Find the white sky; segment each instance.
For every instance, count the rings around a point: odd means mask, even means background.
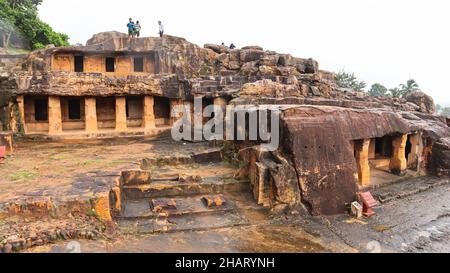
[[[306,58],[311,57],[318,60],[321,69],[332,71],[343,69],[354,73],[369,84],[379,82],[390,88],[407,81],[410,77],[416,79],[423,91],[433,96],[437,103],[450,104],[450,82],[449,78],[450,50],[450,1],[444,0],[282,0],[162,0],[156,1],[134,0],[130,1],[118,0],[44,0],[40,10],[40,16],[56,30],[68,34],[72,43],[84,43],[95,33],[111,30],[126,32],[126,25],[129,17],[140,21],[142,28],[141,36],[157,36],[157,21],[162,20],[167,34],[183,37],[190,41],[199,45],[206,43],[233,43],[239,47],[250,45],[259,45],[267,49]]]

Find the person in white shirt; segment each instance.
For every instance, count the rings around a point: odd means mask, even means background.
[[[134,25],[134,35],[139,38],[140,36],[141,26],[138,20]]]
[[[161,21],[158,21],[159,27],[159,33],[160,37],[163,37],[164,31],[164,27]]]

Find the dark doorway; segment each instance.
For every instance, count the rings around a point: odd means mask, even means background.
[[[68,101],[68,105],[69,119],[72,120],[80,120],[81,118],[81,100],[79,99],[69,99]]]
[[[412,148],[411,139],[410,140],[411,136],[412,135],[408,135],[408,138],[406,143],[405,152],[405,156],[407,160],[409,156],[409,155],[411,152]]]
[[[96,101],[96,107],[98,126],[99,129],[114,128],[115,126],[115,121],[116,117],[115,112],[116,103],[115,101],[115,97],[106,97],[102,98],[97,98]]]
[[[46,98],[38,98],[40,99],[35,99],[34,103],[35,111],[35,121],[48,121],[48,99]]]
[[[115,58],[111,57],[107,57],[106,60],[105,65],[106,63],[106,72],[115,72]]]
[[[157,125],[169,125],[170,123],[171,110],[170,107],[170,99],[163,97],[154,96],[154,112],[156,120]]]
[[[74,59],[74,71],[77,72],[84,72],[84,56],[75,56]]]
[[[391,157],[392,155],[392,137],[390,136],[385,136],[381,138],[376,138],[375,151],[376,158],[382,158]]]
[[[135,57],[134,60],[134,72],[144,72],[144,62],[143,57]]]

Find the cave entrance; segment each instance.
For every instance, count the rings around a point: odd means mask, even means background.
[[[369,151],[369,156],[370,164],[372,168],[381,170],[385,171],[389,171],[389,166],[393,151],[392,142],[393,140],[391,136],[385,136],[383,137],[375,138],[371,139]]]
[[[386,136],[379,138],[375,138],[375,159],[386,158],[391,158],[393,149],[392,148],[392,137],[390,136]]]
[[[84,98],[80,97],[62,97],[61,100],[62,122],[62,126],[63,130],[85,130],[85,105]]]
[[[24,109],[25,123],[24,125],[27,132],[34,132],[39,133],[44,132],[48,132],[49,125],[48,118],[48,96],[24,96]]]
[[[115,128],[116,122],[116,106],[115,97],[104,97],[100,98],[97,98],[96,101],[97,122],[99,130],[100,129],[110,129]]]
[[[129,97],[126,97],[126,111],[127,123],[127,127],[141,127],[143,124],[142,120],[143,120],[143,107],[144,102],[143,97],[133,96]]]
[[[34,113],[34,117],[35,121],[48,121],[48,98],[36,98],[34,101],[34,108],[35,112]]]
[[[158,126],[166,126],[170,125],[171,112],[170,103],[170,99],[165,97],[154,96],[154,105],[155,125]]]
[[[411,139],[412,135],[408,135],[408,136],[405,149],[405,159],[406,157],[407,161],[412,151],[412,146]]]

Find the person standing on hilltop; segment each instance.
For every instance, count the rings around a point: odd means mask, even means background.
[[[158,21],[159,27],[159,33],[160,37],[163,37],[164,31],[164,27],[161,21]]]
[[[129,37],[134,37],[134,28],[135,24],[132,19],[133,18],[129,18],[129,23],[127,24],[128,32]]]
[[[134,26],[134,34],[137,35],[135,36],[139,38],[140,36],[141,27],[139,21],[136,21],[136,24]]]

